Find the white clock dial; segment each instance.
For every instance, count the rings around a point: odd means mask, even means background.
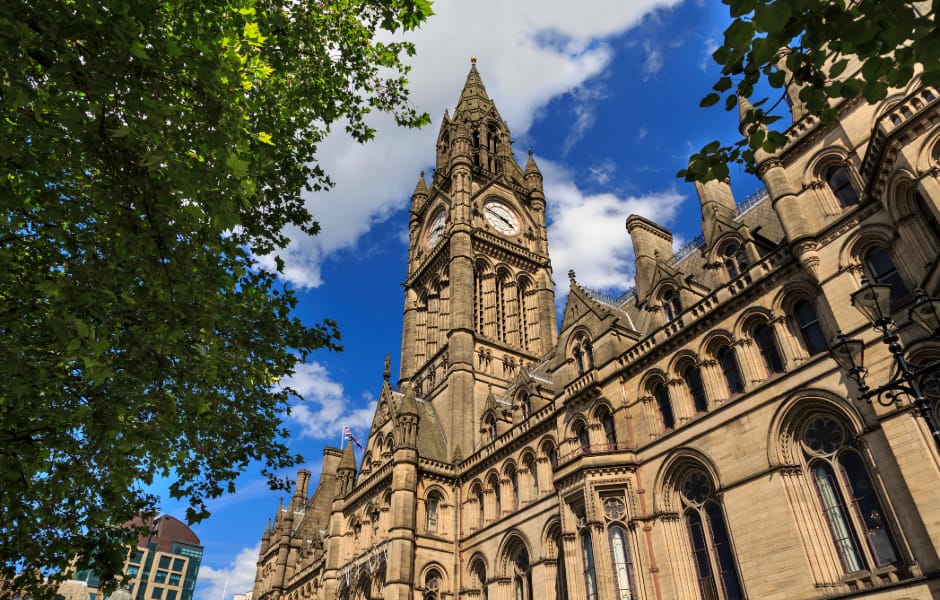
[[[484,216],[490,225],[499,233],[503,235],[516,235],[519,231],[519,220],[514,211],[504,204],[500,202],[488,202],[483,207]]]
[[[446,223],[446,214],[444,210],[440,210],[429,223],[426,235],[426,244],[429,249],[434,247],[441,239],[443,235]]]

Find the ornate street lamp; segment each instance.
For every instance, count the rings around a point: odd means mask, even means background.
[[[901,406],[904,397],[908,398],[920,417],[924,418],[940,453],[940,426],[927,398],[940,402],[940,359],[923,365],[907,360],[891,314],[891,285],[874,284],[862,277],[862,287],[851,295],[852,305],[865,315],[879,333],[895,360],[895,370],[888,382],[872,389],[864,380],[868,372],[864,365],[864,344],[861,340],[847,338],[840,330],[829,348],[831,356],[858,387],[860,394],[858,400],[870,403],[875,400],[883,406]],[[940,300],[928,297],[923,290],[919,289],[915,291],[915,302],[909,311],[909,318],[932,336],[940,337]]]

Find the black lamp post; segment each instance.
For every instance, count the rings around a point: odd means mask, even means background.
[[[940,453],[940,425],[930,406],[927,395],[940,400],[940,360],[924,364],[917,364],[907,360],[891,314],[891,285],[873,284],[863,277],[861,289],[851,294],[852,305],[865,315],[881,335],[895,361],[895,371],[888,382],[874,388],[869,387],[865,380],[867,370],[864,366],[864,344],[861,340],[848,338],[840,331],[831,345],[830,352],[833,358],[857,385],[860,393],[859,400],[871,403],[874,398],[883,406],[901,406],[903,397],[907,396],[917,412],[926,422]],[[914,292],[916,300],[909,312],[909,318],[933,336],[940,336],[940,300],[928,297],[923,290],[919,289]]]

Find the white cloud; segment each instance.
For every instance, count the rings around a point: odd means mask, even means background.
[[[376,401],[372,399],[364,404],[359,402],[356,407],[346,395],[341,384],[331,379],[328,371],[321,363],[313,362],[298,365],[295,374],[283,380],[283,384],[292,388],[304,397],[304,401],[292,406],[290,418],[300,426],[299,438],[310,437],[315,439],[340,440],[344,425],[350,426],[359,439],[364,440],[371,426],[372,417],[376,407]]]
[[[475,55],[487,90],[513,131],[514,139],[523,141],[535,114],[553,98],[578,89],[606,68],[613,54],[604,39],[627,31],[653,10],[677,4],[679,0],[596,0],[574,10],[568,0],[534,0],[506,2],[490,0],[473,2],[439,2],[434,5],[435,14],[425,26],[408,37],[416,43],[417,52],[409,78],[413,103],[431,114],[434,124],[419,131],[398,129],[387,115],[376,115],[370,122],[379,131],[376,139],[362,147],[340,132],[330,136],[319,148],[320,163],[337,183],[333,191],[308,195],[307,206],[322,226],[321,234],[312,238],[296,233],[289,248],[281,253],[286,263],[285,278],[301,287],[314,287],[321,284],[321,262],[337,251],[355,246],[360,237],[397,208],[405,207],[420,170],[429,166],[442,110],[454,107],[469,68],[469,58]],[[590,126],[590,110],[584,113],[583,127]]]
[[[595,123],[595,107],[598,101],[606,97],[604,87],[601,83],[580,85],[571,92],[574,102],[572,109],[574,113],[574,121],[562,147],[561,156],[566,156],[574,146]]]
[[[636,142],[638,143],[643,140],[647,136],[649,132],[646,128],[641,126],[638,130],[637,133],[636,138]]]
[[[617,168],[615,163],[611,159],[607,158],[601,162],[592,166],[588,170],[590,179],[599,185],[605,185],[610,181]]]
[[[662,68],[664,64],[664,56],[661,50],[651,42],[648,41],[644,43],[644,49],[646,56],[642,68],[645,75],[644,80],[647,80],[659,72]]]
[[[250,591],[253,587],[260,547],[260,542],[254,546],[243,548],[229,565],[225,568],[216,569],[203,564],[199,570],[195,595],[196,600],[227,600],[232,598],[234,594]]]
[[[632,244],[625,227],[626,218],[633,213],[665,225],[673,218],[684,197],[673,188],[638,196],[622,197],[612,193],[586,194],[576,186],[571,174],[562,167],[550,161],[538,159],[546,187],[553,192],[547,196],[550,223],[548,233],[553,268],[557,284],[570,269],[576,272],[578,282],[588,287],[599,289],[625,290],[629,286],[633,276]],[[560,299],[566,292],[566,287],[560,284],[555,293]]]

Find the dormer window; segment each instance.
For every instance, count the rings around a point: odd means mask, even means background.
[[[745,271],[748,265],[747,258],[742,245],[736,242],[732,242],[725,245],[721,252],[723,264],[730,280],[734,280]]]
[[[582,333],[576,337],[572,350],[572,355],[578,369],[579,376],[594,368],[593,348],[590,340],[587,335]]]
[[[673,321],[682,311],[682,307],[678,292],[673,288],[670,287],[665,289],[660,295],[660,301],[667,321]]]
[[[528,392],[524,392],[520,394],[519,401],[520,409],[523,420],[528,419],[531,413],[531,401]]]
[[[843,209],[859,203],[859,197],[852,185],[845,167],[835,167],[827,171],[825,179],[830,189]]]

